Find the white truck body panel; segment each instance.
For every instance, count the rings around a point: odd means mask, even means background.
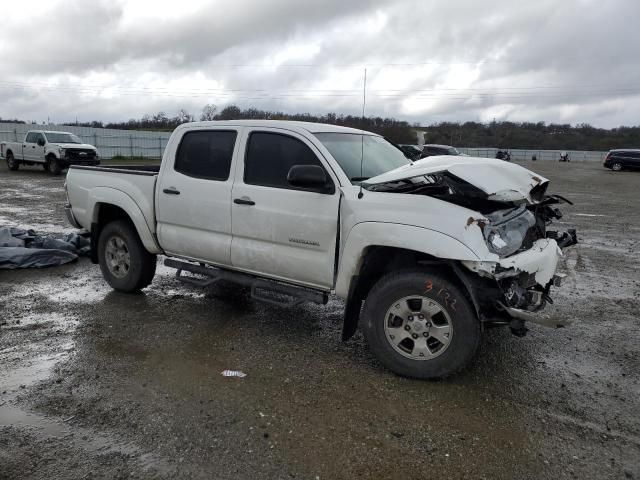
[[[153,253],[164,253],[336,293],[345,299],[352,277],[357,273],[367,249],[372,246],[389,246],[425,253],[436,258],[460,261],[471,270],[490,270],[500,264],[500,257],[489,250],[480,225],[470,220],[483,218],[480,212],[429,196],[367,191],[359,198],[360,189],[352,184],[338,163],[313,133],[318,132],[337,132],[373,135],[367,132],[328,125],[271,121],[228,121],[185,124],[175,130],[168,143],[158,175],[139,175],[93,168],[71,169],[67,178],[69,200],[78,223],[88,229],[95,220],[99,203],[111,203],[124,209],[131,217],[147,249]],[[304,142],[316,154],[337,188],[333,195],[244,184],[243,180],[245,145],[251,131],[271,131],[284,133]],[[501,200],[528,199],[531,188],[548,181],[519,166],[505,162],[467,157],[446,156],[428,158],[370,179],[365,183],[372,185],[446,170]],[[185,176],[172,168],[183,133],[198,130],[232,129],[238,132],[229,178],[225,181],[208,181]],[[524,269],[533,269],[540,255],[544,280],[555,270],[555,263],[549,259],[549,248],[533,250],[521,259],[528,265]],[[255,206],[235,204],[237,198],[255,201]],[[165,189],[179,189],[180,195],[165,194]],[[339,238],[338,258],[336,263],[336,243]],[[557,262],[558,247],[553,250]]]

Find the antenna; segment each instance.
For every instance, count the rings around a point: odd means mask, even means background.
[[[361,135],[361,163],[360,168],[361,166],[360,173],[360,189],[358,195],[358,199],[361,199],[363,196],[362,182],[363,174],[364,147],[364,135]],[[367,70],[368,69],[364,68],[363,94],[362,116],[363,124],[364,127],[365,112],[366,100],[366,88]]]

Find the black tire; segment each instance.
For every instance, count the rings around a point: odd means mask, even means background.
[[[118,220],[109,223],[102,229],[98,242],[98,257],[101,270],[106,282],[114,289],[125,293],[137,292],[150,284],[155,274],[156,266],[156,255],[149,253],[143,245],[134,226],[128,220]],[[110,242],[123,243],[129,257],[128,268],[120,269],[113,265],[113,258],[106,249]]]
[[[52,156],[48,158],[48,166],[49,164],[48,170],[51,174],[57,176],[58,174],[59,176],[62,171],[62,167],[59,160],[56,157]]]
[[[47,172],[49,172],[49,164],[48,160],[44,160],[46,161],[42,164],[43,169]]]
[[[8,152],[6,158],[7,165],[8,169],[12,171],[17,171],[19,168],[20,164],[17,160],[16,162],[14,155],[12,154],[14,153]]]
[[[469,364],[476,353],[481,339],[480,323],[467,297],[461,289],[441,274],[435,274],[424,270],[412,269],[389,274],[381,278],[373,287],[367,296],[362,314],[362,328],[368,344],[374,354],[383,365],[398,375],[422,379],[444,378],[457,372]],[[433,357],[426,359],[409,358],[399,353],[388,338],[386,329],[390,322],[394,322],[398,319],[390,311],[394,305],[398,306],[403,298],[412,296],[421,297],[442,311],[432,317],[428,315],[421,325],[428,325],[428,330],[417,330],[414,334],[421,341],[420,335],[424,335],[426,344],[430,341],[437,346],[439,342],[430,338],[431,328],[435,328],[436,315],[448,316],[446,324],[451,326],[447,346]],[[415,340],[407,337],[403,342],[408,340],[410,344]]]

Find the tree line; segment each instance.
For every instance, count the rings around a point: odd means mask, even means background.
[[[122,122],[105,123],[101,121],[66,123],[70,125],[131,130],[151,130],[170,131],[181,124],[197,120],[265,119],[301,121],[332,124],[371,131],[382,135],[394,142],[413,144],[417,143],[416,130],[425,132],[425,143],[436,143],[464,147],[512,149],[607,150],[614,148],[640,148],[640,126],[623,126],[611,129],[597,128],[585,123],[576,125],[539,122],[510,122],[506,121],[485,123],[475,122],[444,122],[422,125],[392,118],[368,117],[330,113],[319,115],[307,113],[289,113],[252,108],[242,109],[234,105],[227,106],[219,110],[215,105],[207,104],[197,117],[183,109],[174,116],[161,112]],[[25,123],[18,120],[10,120],[11,123]],[[0,119],[0,123],[10,121]]]

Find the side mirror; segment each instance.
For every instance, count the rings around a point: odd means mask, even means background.
[[[44,139],[41,138],[37,140],[37,145],[40,146],[45,146],[45,143]]]
[[[322,167],[315,165],[295,165],[290,168],[286,179],[291,186],[308,189],[322,193],[335,193],[335,187],[327,181],[327,175]]]

